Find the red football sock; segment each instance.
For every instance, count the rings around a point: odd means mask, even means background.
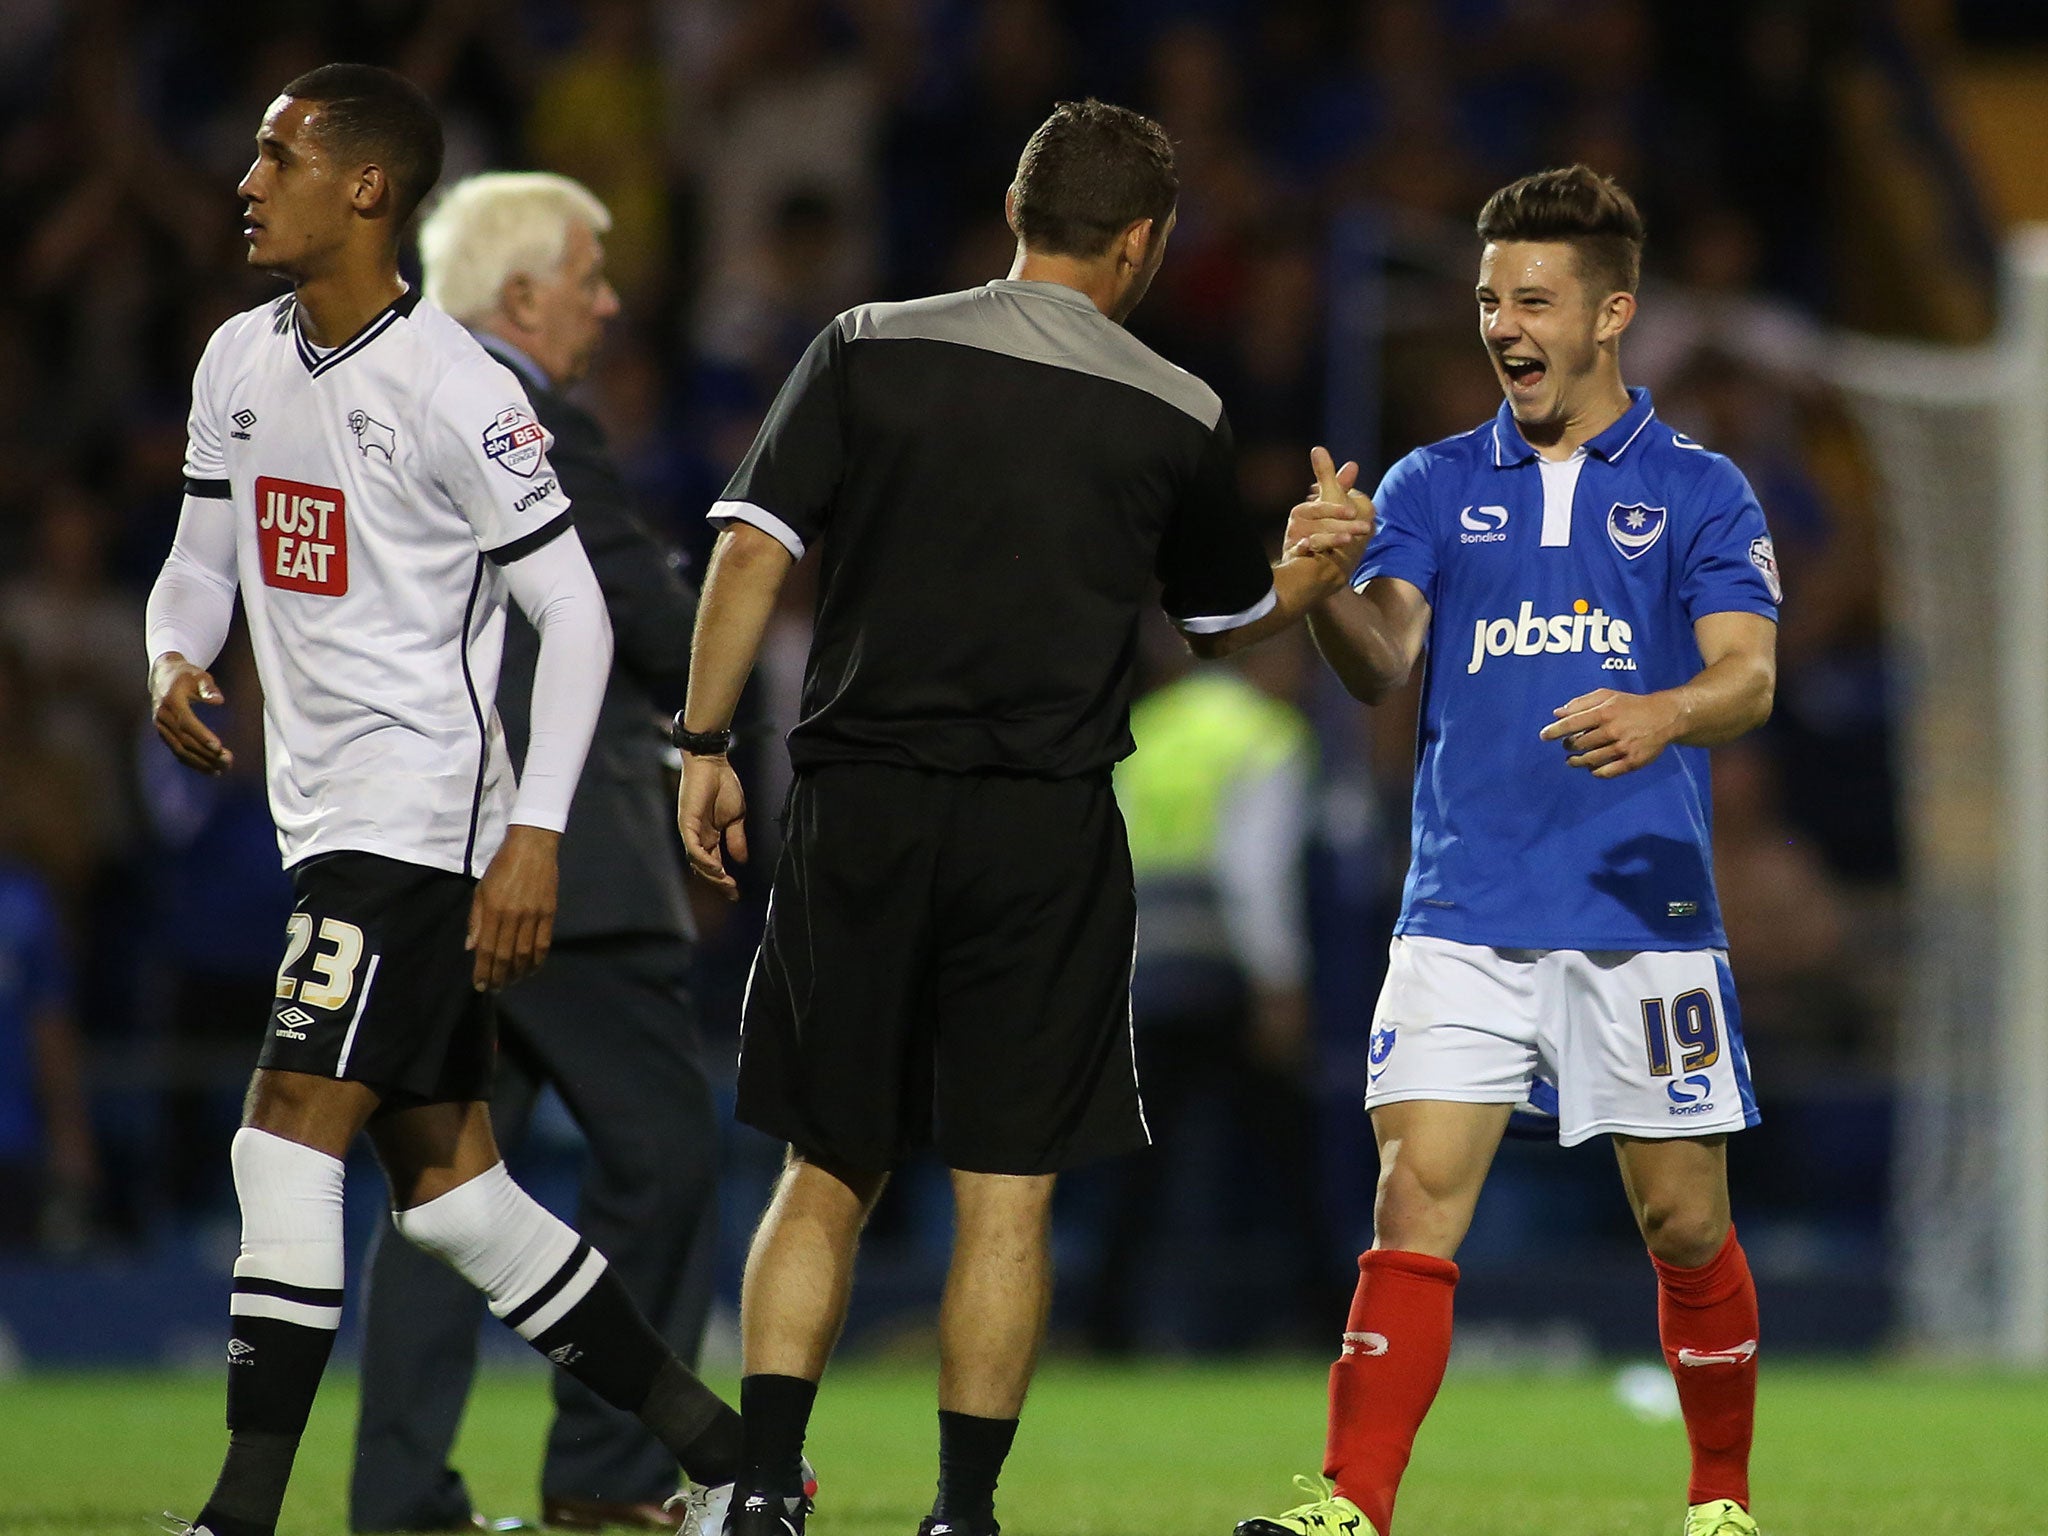
[[[1732,1228],[1716,1258],[1695,1269],[1678,1268],[1652,1257],[1659,1284],[1659,1329],[1664,1352],[1675,1379],[1692,1457],[1688,1502],[1694,1504],[1724,1499],[1749,1507],[1748,1462],[1753,1438],[1759,1328],[1757,1295],[1746,1258]]]
[[[1359,1506],[1379,1536],[1389,1536],[1395,1498],[1418,1430],[1441,1384],[1451,1346],[1453,1295],[1459,1271],[1452,1261],[1406,1251],[1374,1250],[1359,1257],[1360,1276],[1348,1318],[1342,1353],[1331,1369],[1325,1471],[1339,1493]]]

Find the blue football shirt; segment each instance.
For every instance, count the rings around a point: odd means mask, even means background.
[[[1506,404],[1490,424],[1410,453],[1389,470],[1374,498],[1379,523],[1353,578],[1355,588],[1384,575],[1414,583],[1431,603],[1420,723],[1410,866],[1397,932],[1500,947],[1639,951],[1725,946],[1712,872],[1708,752],[1674,745],[1648,767],[1609,781],[1567,765],[1563,745],[1538,739],[1559,705],[1600,687],[1647,693],[1687,683],[1704,665],[1691,626],[1702,616],[1728,610],[1776,616],[1781,593],[1769,531],[1751,487],[1732,463],[1658,421],[1647,391],[1632,388],[1630,410],[1565,463],[1546,462],[1524,441]]]

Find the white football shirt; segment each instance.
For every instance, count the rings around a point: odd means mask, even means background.
[[[303,337],[291,295],[226,321],[209,342],[195,374],[185,473],[188,497],[218,498],[233,515],[239,584],[263,689],[268,793],[286,866],[322,853],[353,849],[477,876],[501,842],[516,784],[495,708],[507,593],[501,568],[571,529],[568,501],[546,457],[551,443],[513,374],[414,288],[343,345],[323,354]]]

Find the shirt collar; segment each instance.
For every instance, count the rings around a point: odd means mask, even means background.
[[[520,348],[494,333],[481,329],[472,332],[484,348],[510,367],[528,384],[544,390],[551,390],[552,386],[545,372],[533,358]]]
[[[1628,388],[1631,405],[1614,423],[1585,443],[1586,451],[1611,463],[1619,460],[1635,441],[1655,413],[1649,390],[1640,386]],[[1493,454],[1495,467],[1511,467],[1526,463],[1538,456],[1520,432],[1509,404],[1503,400],[1492,428]]]
[[[1079,290],[1058,282],[1004,278],[990,281],[986,286],[992,290],[1031,295],[1048,299],[1081,309],[1100,316],[1101,312],[1093,300]]]
[[[303,364],[312,376],[318,377],[336,368],[344,361],[364,349],[399,320],[410,316],[421,301],[422,291],[416,284],[405,288],[398,298],[375,315],[353,336],[332,348],[321,350],[315,348],[306,335],[301,311],[295,295],[283,318],[288,321],[296,349]]]

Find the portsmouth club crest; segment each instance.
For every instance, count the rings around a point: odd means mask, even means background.
[[[1667,509],[1639,504],[1617,504],[1610,508],[1606,525],[1611,540],[1625,559],[1635,560],[1648,551],[1660,539],[1668,520]]]
[[[1369,1045],[1369,1077],[1375,1083],[1386,1069],[1386,1064],[1396,1044],[1397,1030],[1395,1026],[1380,1026],[1371,1033]]]

